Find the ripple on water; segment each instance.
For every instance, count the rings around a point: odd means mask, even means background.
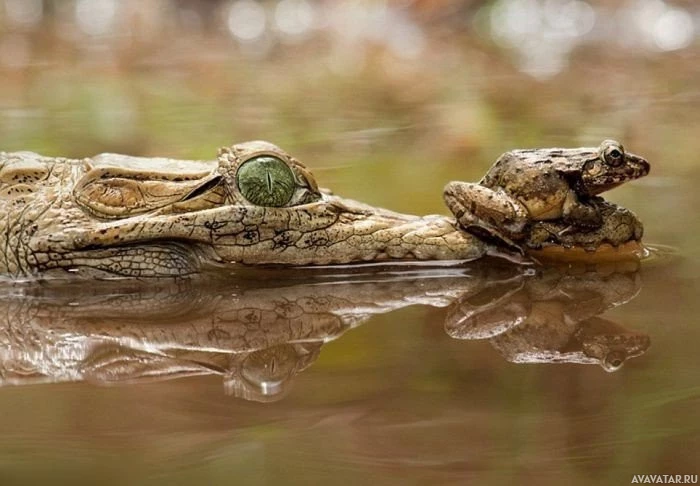
[[[681,254],[679,249],[672,246],[660,244],[647,244],[642,246],[643,250],[641,256],[641,260],[647,264],[651,263],[656,264],[670,261],[679,258]]]

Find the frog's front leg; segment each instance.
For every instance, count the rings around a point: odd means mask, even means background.
[[[446,185],[443,194],[444,200],[462,228],[480,237],[498,240],[513,249],[522,253],[522,247],[515,242],[523,237],[523,231],[529,220],[529,214],[526,208],[519,202],[501,190],[495,190],[473,183],[453,181]]]
[[[573,226],[581,228],[599,228],[603,223],[603,219],[595,198],[585,202],[581,201],[575,191],[569,190],[562,207],[562,215],[565,221]]]

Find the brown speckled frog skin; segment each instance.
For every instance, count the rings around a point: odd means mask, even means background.
[[[512,248],[521,248],[521,243],[530,237],[531,222],[556,221],[567,232],[582,232],[591,231],[599,234],[605,223],[597,195],[621,184],[648,175],[650,164],[642,157],[626,152],[620,143],[612,140],[604,140],[598,148],[548,149],[514,150],[502,155],[478,184],[462,182],[450,182],[445,189],[445,200],[463,228],[480,236],[501,241]],[[610,235],[609,241],[617,239],[615,235]]]

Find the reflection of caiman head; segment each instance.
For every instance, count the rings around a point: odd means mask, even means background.
[[[78,282],[68,285],[28,286],[18,292],[10,289],[0,295],[0,307],[8,318],[0,323],[0,376],[4,384],[17,384],[83,380],[100,384],[131,383],[212,374],[223,376],[226,392],[249,400],[270,401],[282,398],[294,376],[316,361],[322,346],[373,315],[414,304],[445,306],[473,286],[473,279],[463,278],[464,268],[438,268],[405,272],[399,275],[383,275],[370,268],[371,276],[346,268],[341,276],[325,278],[321,269],[303,283],[293,281],[279,282],[278,274],[255,281],[217,282],[204,278],[194,281],[145,283],[134,281],[102,282],[88,285]],[[258,269],[255,274],[265,277],[267,270]],[[425,281],[415,278],[417,274],[425,276]]]
[[[617,368],[627,358],[641,354],[650,345],[647,335],[630,331],[594,316],[634,297],[640,287],[636,273],[566,275],[552,268],[537,274],[521,267],[497,265],[492,261],[457,267],[436,267],[389,273],[349,270],[336,276],[320,270],[308,270],[301,281],[280,282],[272,269],[272,278],[237,284],[200,281],[144,287],[138,282],[107,282],[87,288],[83,285],[30,287],[0,293],[0,307],[5,320],[0,322],[0,376],[4,385],[82,380],[100,384],[131,383],[210,374],[222,375],[227,393],[250,400],[273,401],[285,395],[294,376],[314,363],[324,345],[374,315],[416,304],[449,308],[446,325],[447,334],[460,339],[488,338],[511,361],[600,363],[607,369]]]
[[[282,397],[288,391],[291,380],[295,375],[310,366],[318,357],[323,342],[306,343],[282,344],[265,349],[256,351],[246,355],[233,355],[231,360],[241,359],[237,366],[230,366],[228,371],[224,376],[224,385],[227,393],[244,399],[263,402],[276,400]]]

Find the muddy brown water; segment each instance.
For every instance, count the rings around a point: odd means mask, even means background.
[[[631,472],[692,473],[697,466],[697,319],[697,278],[685,272],[698,263],[665,254],[638,267],[629,264],[596,268],[523,268],[495,261],[432,267],[385,267],[307,272],[288,279],[273,271],[259,272],[257,278],[203,279],[195,282],[157,285],[124,282],[9,286],[1,293],[0,349],[3,477],[42,483],[57,477],[111,484],[188,484],[209,481],[222,484],[237,475],[248,484],[335,482],[377,481],[383,484],[451,484],[470,478],[501,483],[531,477],[548,484],[570,474],[582,483],[630,476]]]
[[[322,187],[371,204],[412,213],[447,213],[439,196],[447,180],[477,180],[501,152],[512,148],[595,145],[614,137],[651,162],[651,175],[610,192],[608,198],[633,210],[645,224],[645,243],[660,251],[637,268],[626,264],[589,268],[522,268],[492,261],[461,265],[398,267],[375,266],[316,271],[254,271],[212,276],[179,285],[139,282],[0,285],[0,484],[146,485],[233,484],[629,484],[636,475],[698,475],[700,471],[700,190],[700,56],[696,6],[691,2],[630,2],[620,16],[598,15],[595,30],[577,40],[544,30],[529,42],[503,30],[497,43],[486,38],[480,20],[530,14],[501,2],[464,2],[443,15],[431,2],[403,2],[372,10],[352,25],[401,25],[346,37],[335,23],[363,9],[346,10],[317,25],[308,37],[285,39],[279,26],[258,42],[241,41],[232,2],[199,2],[189,11],[182,2],[129,3],[129,14],[105,7],[98,17],[84,17],[92,2],[0,2],[0,148],[79,157],[105,152],[212,159],[218,146],[260,137],[277,143],[309,165]],[[581,19],[591,19],[583,3],[600,13],[604,2],[577,2]],[[632,19],[612,30],[605,18]],[[139,17],[140,29],[119,24]],[[526,8],[559,2],[519,2]],[[476,7],[502,9],[490,17]]]

